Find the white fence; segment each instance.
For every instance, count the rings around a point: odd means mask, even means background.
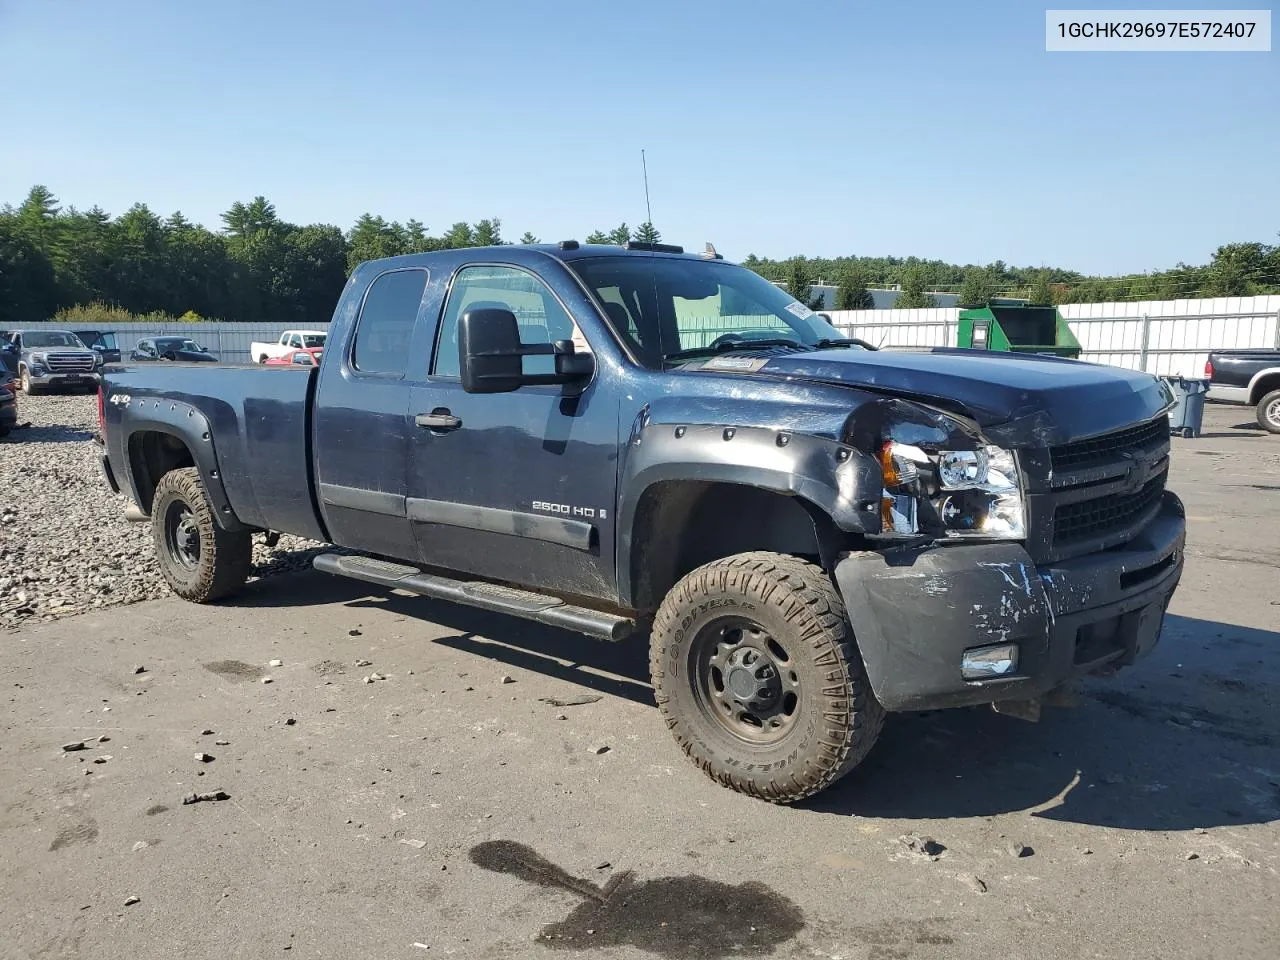
[[[1252,297],[1064,305],[1059,309],[1082,346],[1082,360],[1141,370],[1158,375],[1200,378],[1210,350],[1249,348],[1280,349],[1280,295]],[[846,334],[886,348],[956,346],[959,309],[953,308],[902,310],[830,311],[832,322]]]

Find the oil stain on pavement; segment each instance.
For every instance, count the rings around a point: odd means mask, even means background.
[[[602,886],[573,876],[521,843],[501,840],[481,843],[470,849],[470,860],[484,869],[509,875],[540,886],[567,891],[583,899],[564,920],[545,926],[539,935],[539,942],[550,948],[586,950],[628,945],[674,960],[712,960],[723,957],[765,955],[796,936],[805,927],[804,915],[794,902],[756,881],[733,885],[691,875],[638,881],[631,872],[618,873]]]

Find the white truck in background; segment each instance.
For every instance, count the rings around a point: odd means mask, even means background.
[[[327,335],[324,331],[314,330],[285,330],[275,343],[252,342],[250,346],[250,357],[254,363],[263,364],[269,359],[281,357],[293,350],[308,348],[320,348],[324,346]]]

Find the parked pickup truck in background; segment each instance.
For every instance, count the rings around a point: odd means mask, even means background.
[[[775,802],[793,802],[825,788],[867,756],[888,712],[984,704],[1032,720],[1078,677],[1129,665],[1153,649],[1183,567],[1184,509],[1168,489],[1170,388],[1151,375],[1057,358],[956,350],[922,354],[866,350],[759,275],[707,253],[695,256],[666,245],[588,246],[569,241],[554,245],[458,249],[361,264],[336,307],[320,367],[293,374],[251,367],[178,368],[163,364],[108,370],[100,399],[103,473],[150,524],[161,571],[178,595],[202,603],[235,593],[247,577],[254,532],[289,532],[347,548],[314,560],[319,570],[542,622],[612,641],[648,637],[652,679],[662,716],[685,753],[720,784]]]
[[[327,335],[324,331],[304,330],[285,330],[276,343],[251,342],[250,347],[250,356],[255,363],[263,364],[269,359],[281,357],[293,350],[308,348],[324,348]]]
[[[92,387],[98,385],[103,362],[101,355],[88,348],[73,332],[62,330],[37,329],[13,331],[7,343],[0,345],[0,354],[6,366],[15,372],[22,390],[29,395],[35,395],[47,389]]]
[[[1280,350],[1246,349],[1210,352],[1204,374],[1211,381],[1207,399],[1255,406],[1257,421],[1263,429],[1280,435]]]

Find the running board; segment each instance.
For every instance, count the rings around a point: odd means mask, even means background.
[[[487,610],[504,613],[575,631],[604,640],[617,641],[624,639],[634,631],[635,622],[627,618],[568,604],[558,598],[480,581],[463,581],[426,573],[415,567],[362,556],[353,556],[329,553],[316,556],[312,565],[320,571],[406,591],[431,598],[451,601]]]

